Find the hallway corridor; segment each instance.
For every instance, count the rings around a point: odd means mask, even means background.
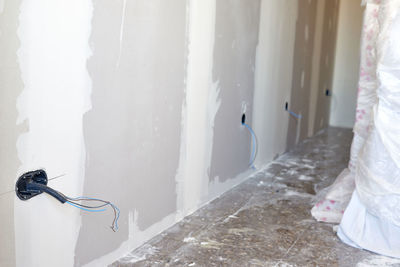
[[[304,141],[292,151],[281,156],[252,178],[220,197],[130,254],[112,265],[116,267],[129,266],[400,266],[400,260],[383,257],[347,246],[340,242],[335,233],[335,227],[330,224],[317,223],[311,216],[310,209],[317,199],[316,193],[331,184],[339,173],[346,167],[352,135],[351,129],[330,128]]]

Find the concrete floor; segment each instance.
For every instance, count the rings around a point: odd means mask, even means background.
[[[347,246],[336,237],[334,225],[315,222],[309,211],[319,198],[315,194],[332,183],[336,177],[347,165],[352,135],[351,130],[335,128],[330,128],[303,142],[293,151],[286,153],[252,178],[223,195],[211,203],[158,236],[149,242],[112,265],[113,267],[132,266],[360,266],[400,266],[400,260],[380,256]]]

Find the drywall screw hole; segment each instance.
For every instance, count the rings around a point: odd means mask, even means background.
[[[243,114],[241,120],[242,124],[245,124],[246,120],[246,116],[247,115]]]
[[[286,102],[285,105],[285,110],[288,110],[288,102]]]

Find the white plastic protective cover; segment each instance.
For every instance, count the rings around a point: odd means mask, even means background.
[[[377,102],[377,94],[378,80],[376,75],[377,61],[377,50],[376,52],[377,39],[380,29],[379,16],[380,0],[365,0],[366,7],[364,15],[364,24],[362,34],[360,73],[357,103],[356,118],[354,129],[354,136],[351,149],[350,161],[348,167],[337,178],[333,185],[322,191],[318,195],[319,202],[313,207],[311,212],[314,218],[320,221],[332,223],[340,223],[344,212],[349,202],[355,187],[355,176],[359,153],[365,142],[370,132],[372,120],[371,121],[372,108]]]
[[[400,118],[400,0],[383,0],[380,8],[379,17],[381,28],[377,43],[378,60],[377,71],[377,76],[379,80],[379,86],[377,91],[378,102],[373,109],[373,124],[369,135],[359,155],[355,178],[356,188],[350,203],[345,212],[338,230],[338,235],[342,241],[352,246],[388,256],[400,258]]]
[[[381,23],[381,32],[379,36],[377,45],[378,49],[378,61],[377,72],[380,83],[377,93],[379,99],[373,110],[374,110],[373,128],[359,156],[356,174],[356,186],[358,195],[361,201],[365,206],[368,212],[399,227],[400,225],[400,0],[387,0],[382,2],[380,15]]]

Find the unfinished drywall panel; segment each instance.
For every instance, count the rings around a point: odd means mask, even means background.
[[[215,118],[214,137],[213,142],[212,163],[210,169],[210,177],[211,181],[217,180],[222,182],[235,177],[249,168],[251,142],[251,136],[248,131],[241,123],[242,113],[246,114],[248,124],[252,119],[254,84],[255,58],[259,30],[260,0],[230,0],[228,1],[216,1],[216,16],[213,74],[213,80],[216,85],[214,97],[209,100],[220,102],[220,106]]]
[[[315,135],[314,129],[318,96],[319,92],[320,63],[321,59],[322,44],[323,28],[325,5],[326,1],[322,0],[318,0],[317,3],[317,15],[315,24],[314,45],[313,55],[312,62],[311,87],[310,100],[308,120],[308,137]]]
[[[288,108],[293,112],[301,116],[301,117],[290,116],[287,137],[287,149],[289,150],[295,146],[300,140],[302,140],[308,136],[309,106],[310,106],[312,69],[314,45],[314,36],[316,26],[317,4],[317,0],[298,0],[298,11],[296,27],[295,40],[292,83],[292,90]]]
[[[186,0],[164,1],[160,0],[132,1],[123,0],[119,1],[95,0],[90,43],[94,54],[87,65],[93,82],[92,101],[93,108],[84,117],[84,128],[87,156],[84,190],[84,194],[111,200],[120,208],[121,214],[118,233],[114,233],[109,228],[112,218],[112,213],[98,216],[84,216],[75,253],[75,265],[79,266],[90,262],[119,248],[129,237],[129,227],[135,227],[143,231],[176,211],[177,198],[175,176],[179,165],[180,151],[182,104],[184,99],[186,54]],[[136,225],[129,225],[129,213],[133,216],[131,223]],[[121,253],[128,253],[128,248]]]
[[[359,72],[360,62],[360,41],[362,29],[363,15],[363,8],[360,4],[360,0],[347,0],[341,2],[339,13],[338,29],[337,38],[335,59],[334,76],[332,91],[333,95],[333,100],[331,105],[330,126],[353,128],[355,122],[355,118]]]
[[[261,1],[260,18],[259,43],[257,50],[254,102],[253,121],[254,128],[258,138],[258,151],[256,167],[270,161],[278,154],[284,152],[286,148],[287,134],[289,115],[285,108],[285,103],[290,100],[292,81],[293,59],[295,39],[295,34],[297,17],[298,1],[286,0],[265,0]]]
[[[336,43],[337,30],[339,6],[339,0],[325,0],[324,20],[323,25],[322,48],[321,52],[319,78],[317,105],[314,126],[314,133],[328,126],[329,124],[330,106],[332,101],[330,96],[327,95],[327,90],[331,91],[333,82],[333,73],[335,62],[334,62]],[[348,0],[343,0],[342,2]]]
[[[81,195],[85,155],[82,124],[83,115],[90,107],[90,92],[91,84],[86,65],[87,58],[90,56],[89,39],[91,24],[92,5],[90,0],[39,0],[35,1],[23,0],[20,7],[18,35],[20,42],[18,56],[24,88],[18,99],[18,123],[27,122],[30,130],[19,136],[17,145],[19,158],[21,162],[18,173],[22,173],[45,167],[49,178],[64,174],[62,178],[50,181],[49,185],[71,196]],[[74,266],[74,246],[78,237],[80,215],[78,210],[60,203],[47,195],[43,194],[27,201],[15,200],[14,207],[16,259],[16,266]]]
[[[18,137],[22,132],[27,130],[25,124],[17,125],[17,119],[18,113],[16,105],[17,99],[23,88],[19,66],[17,60],[17,51],[20,45],[17,34],[19,10],[21,1],[15,0],[8,0],[6,1],[0,1],[0,100],[0,166],[1,170],[0,179],[0,216],[1,220],[0,225],[0,266],[15,266],[14,214],[14,203],[15,195],[14,190],[15,182],[18,172],[19,162],[16,145]]]

